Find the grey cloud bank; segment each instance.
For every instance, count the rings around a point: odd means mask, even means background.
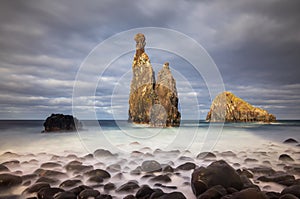
[[[132,1],[128,0],[112,1],[47,1],[19,0],[13,1],[3,0],[0,9],[0,119],[43,119],[53,112],[72,113],[72,93],[77,71],[84,59],[95,46],[114,34],[134,28],[152,26],[174,29],[183,33],[194,39],[206,49],[216,63],[222,75],[226,89],[256,106],[264,108],[275,115],[280,119],[300,119],[300,37],[299,14],[300,1],[296,0],[279,1],[255,0],[251,1],[243,0],[207,1]],[[108,119],[113,118],[112,112],[120,119],[127,119],[128,99],[131,74],[126,74],[120,84],[119,80],[124,74],[131,70],[131,63],[134,52],[130,52],[113,63],[109,69],[103,76],[94,98],[90,96],[82,96],[87,114],[92,111],[95,103],[98,119]],[[191,95],[196,96],[198,101],[199,114],[194,112],[194,104],[191,100],[191,107],[184,112],[183,119],[204,119],[211,103],[205,83],[201,77],[195,76],[193,70],[188,70],[189,63],[169,53],[149,51],[150,60],[160,67],[164,61],[169,61],[171,66],[189,80],[192,89],[188,89],[185,81],[179,78],[177,84],[180,99],[188,104]],[[89,76],[87,72],[85,82],[80,82],[84,86],[89,86]],[[115,94],[111,100],[113,88],[117,88]],[[147,38],[146,42],[150,42],[152,38]],[[132,38],[132,47],[135,45]]]

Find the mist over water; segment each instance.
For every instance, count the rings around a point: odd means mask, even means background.
[[[183,121],[179,128],[151,128],[141,125],[130,124],[125,121],[92,121],[83,121],[84,130],[79,132],[57,133],[40,133],[43,129],[43,121],[0,121],[0,163],[10,160],[17,159],[23,163],[20,168],[12,168],[11,171],[22,171],[23,175],[33,173],[42,163],[57,161],[63,165],[77,158],[83,157],[88,154],[92,154],[96,149],[106,149],[113,153],[118,155],[116,159],[99,158],[83,160],[85,165],[92,165],[96,168],[104,169],[111,164],[120,164],[122,168],[123,182],[135,179],[129,172],[146,160],[155,160],[162,164],[171,164],[174,168],[188,161],[193,162],[199,166],[207,166],[213,161],[197,159],[196,156],[201,152],[213,152],[220,159],[224,159],[231,165],[236,165],[235,168],[248,168],[256,166],[271,166],[276,170],[284,170],[278,159],[280,154],[289,153],[295,161],[293,164],[300,164],[300,146],[284,144],[283,141],[289,138],[300,140],[300,121],[281,121],[271,124],[249,123],[229,123],[224,125],[218,124],[211,125],[203,121]],[[179,187],[180,191],[184,193],[187,198],[194,198],[190,185],[182,185],[184,179],[189,183],[192,171],[186,171],[179,176],[172,175],[170,184]],[[153,187],[154,183],[138,177],[140,185],[147,184]],[[283,186],[276,184],[271,184],[271,190],[281,191]],[[111,182],[115,183],[117,187],[121,185],[120,179],[112,177]],[[19,195],[26,187],[20,187],[12,192]],[[232,151],[237,156],[224,156],[223,152]],[[5,154],[5,152],[12,152],[21,156],[16,157]],[[246,162],[245,158],[253,158],[258,162]],[[264,161],[269,161],[271,165],[265,165]],[[262,190],[266,183],[260,183]],[[161,151],[172,151],[168,153],[161,153]],[[119,197],[127,195],[118,193]],[[164,189],[167,193],[173,190]],[[118,173],[110,173],[114,176]]]

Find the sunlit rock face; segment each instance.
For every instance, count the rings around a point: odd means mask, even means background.
[[[266,110],[253,106],[245,101],[237,97],[233,94],[229,92],[223,92],[216,97],[213,101],[210,110],[207,115],[206,120],[213,122],[271,122],[276,121],[276,117],[272,114],[268,113]]]
[[[155,81],[155,74],[151,65],[150,60],[144,49],[146,44],[144,34],[139,33],[133,38],[136,42],[136,51],[132,66],[133,75],[131,83],[129,102],[129,121],[142,124],[149,124],[152,126],[179,126],[180,122],[180,114],[177,109],[178,105],[178,101],[176,83],[170,71],[168,63],[164,64],[163,69],[158,74],[158,82]]]

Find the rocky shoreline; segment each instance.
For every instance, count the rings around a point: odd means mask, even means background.
[[[202,152],[198,154],[193,154],[188,151],[181,151],[177,150],[165,151],[159,149],[153,150],[148,147],[141,146],[141,150],[133,151],[129,154],[113,153],[107,150],[99,149],[90,154],[82,155],[71,153],[66,153],[62,155],[46,153],[26,154],[7,152],[0,155],[0,198],[54,198],[58,199],[65,198],[90,198],[107,199],[111,198],[144,199],[149,198],[168,199],[195,198],[199,199],[210,198],[235,199],[239,198],[274,199],[291,199],[300,197],[300,166],[297,140],[290,138],[283,143],[286,148],[285,153],[279,154],[274,151],[275,144],[271,144],[266,150],[256,151],[242,151],[238,152],[224,151]],[[138,141],[130,144],[139,145]]]

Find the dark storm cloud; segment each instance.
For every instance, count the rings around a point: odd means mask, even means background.
[[[300,28],[299,24],[300,18],[299,8],[300,2],[296,0],[280,1],[255,0],[251,1],[230,0],[220,1],[136,1],[130,0],[110,1],[106,0],[100,1],[45,1],[19,0],[15,1],[3,0],[0,9],[0,99],[1,105],[0,118],[26,118],[27,114],[34,118],[43,118],[52,112],[71,113],[73,84],[80,65],[89,52],[98,44],[107,38],[119,32],[138,27],[155,26],[175,29],[190,36],[203,45],[215,61],[223,77],[226,88],[255,105],[265,108],[281,118],[299,118],[300,106],[300,68]],[[130,53],[117,61],[104,76],[94,98],[90,96],[82,96],[82,102],[86,105],[82,109],[92,110],[95,101],[98,117],[110,118],[113,110],[123,119],[127,119],[127,108],[129,85],[117,91],[112,105],[112,88],[116,88],[122,75],[131,69],[131,57],[134,53]],[[204,118],[210,104],[210,100],[203,79],[196,77],[194,70],[187,70],[188,64],[172,55],[164,54],[162,59],[158,58],[159,53],[151,51],[153,63],[161,64],[165,61],[169,61],[174,69],[187,78],[193,90],[189,90],[186,82],[181,80],[177,82],[179,95],[183,102],[189,103],[190,96],[197,96],[199,103],[200,117]],[[92,75],[93,71],[85,75],[85,82],[79,83],[86,88],[90,87],[89,81]],[[130,83],[131,73],[123,81]]]

